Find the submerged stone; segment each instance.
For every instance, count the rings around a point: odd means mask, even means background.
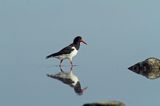
[[[85,104],[82,106],[125,106],[125,104],[119,101],[114,101],[116,100],[112,101],[106,101],[102,102],[90,103]]]
[[[155,79],[160,77],[160,60],[156,58],[152,57],[150,58],[149,58],[141,62],[139,62],[132,66],[128,68],[130,70],[136,73],[144,76],[149,79]]]

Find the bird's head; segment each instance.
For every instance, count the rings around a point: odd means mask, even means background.
[[[84,92],[88,87],[86,87],[79,90],[76,90],[76,92],[78,95],[82,95]]]
[[[75,36],[73,43],[76,44],[81,42],[87,45],[87,43],[83,40],[81,36],[77,36],[76,38]]]

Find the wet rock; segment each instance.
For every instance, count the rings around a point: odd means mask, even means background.
[[[131,69],[131,71],[144,76],[149,79],[155,79],[160,77],[160,60],[156,58],[152,57],[150,58],[149,58],[141,62],[136,63],[136,64],[128,68],[130,71]]]
[[[82,106],[125,106],[125,104],[119,101],[104,101],[104,102],[90,103],[85,104]]]

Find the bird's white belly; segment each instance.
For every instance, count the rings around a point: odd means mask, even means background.
[[[71,60],[72,60],[73,57],[77,55],[78,51],[75,49],[69,54],[67,54],[67,58]]]
[[[65,59],[66,59],[66,55],[64,53],[63,55],[56,56],[54,57],[60,60]]]
[[[72,86],[75,86],[79,80],[78,77],[71,72],[69,76],[69,79],[70,77],[73,82],[74,80],[74,83],[72,83]]]

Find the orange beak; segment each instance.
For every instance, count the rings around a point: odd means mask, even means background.
[[[81,39],[80,43],[81,42],[87,45],[87,44],[84,40]]]

